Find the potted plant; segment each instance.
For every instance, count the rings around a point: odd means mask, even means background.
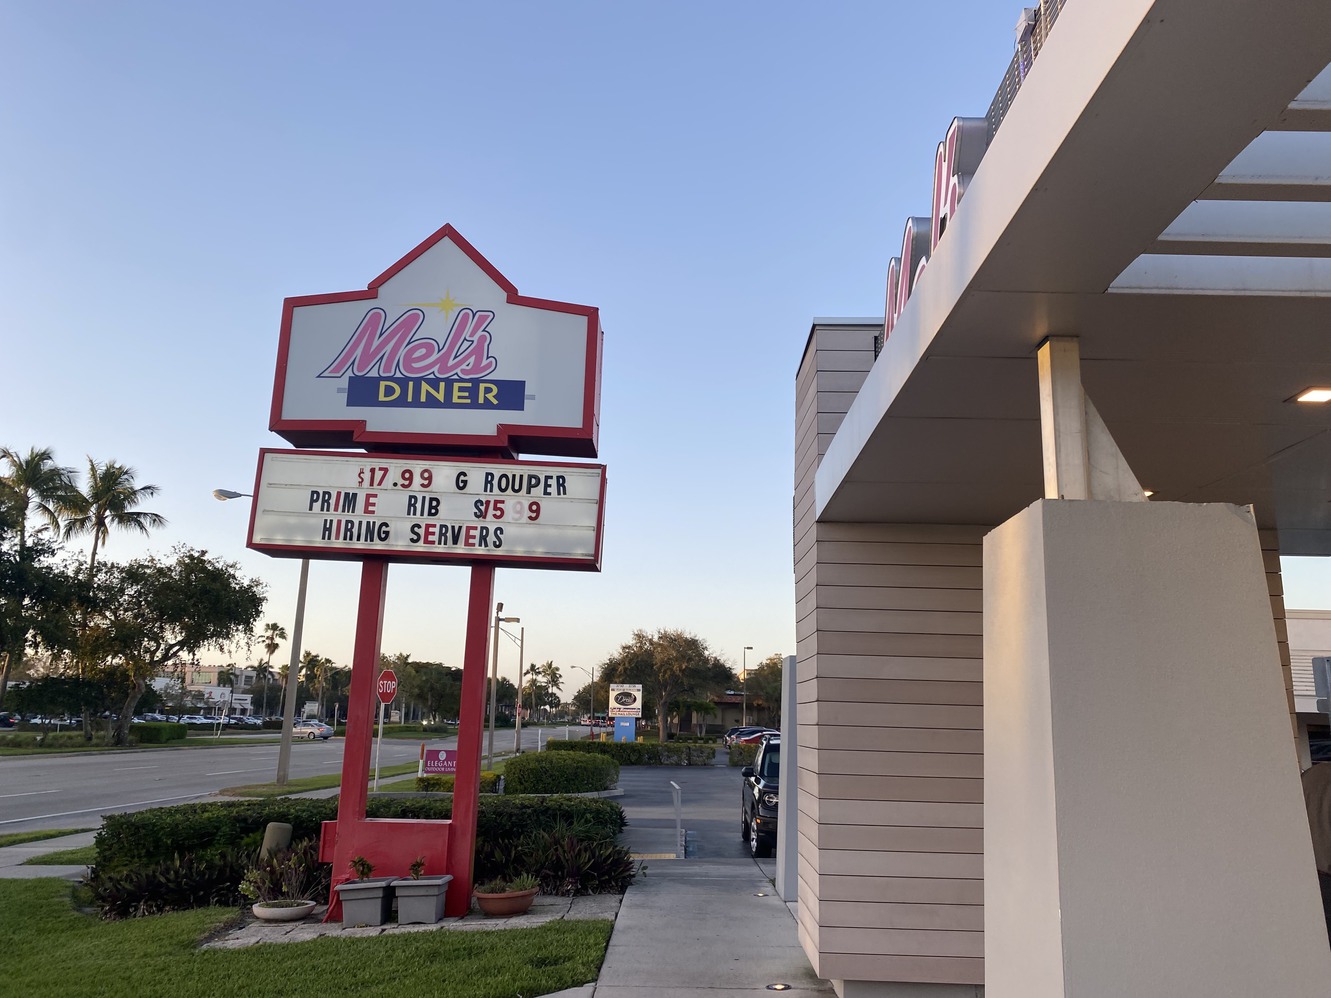
[[[362,925],[379,926],[390,920],[393,878],[371,878],[374,868],[373,864],[363,856],[358,855],[351,860],[349,865],[356,879],[339,884],[335,888],[342,906],[342,921],[344,927]]]
[[[532,874],[524,874],[509,880],[499,878],[477,886],[473,892],[481,912],[490,917],[509,917],[525,913],[531,906],[540,889],[539,880]]]
[[[434,924],[443,918],[446,891],[452,879],[451,875],[424,877],[425,857],[419,855],[409,868],[409,877],[395,880],[393,886],[398,902],[398,920],[399,924],[420,923]]]
[[[260,857],[255,866],[246,871],[239,888],[241,893],[253,902],[251,909],[255,917],[265,921],[284,922],[300,920],[310,914],[327,894],[328,871],[317,862],[317,841],[310,839],[283,850],[278,850]]]

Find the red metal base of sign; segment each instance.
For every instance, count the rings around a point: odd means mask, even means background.
[[[337,821],[323,823],[319,859],[332,864],[333,886],[352,879],[351,859],[362,856],[373,864],[375,876],[405,877],[414,859],[424,856],[427,875],[451,874],[453,878],[446,896],[446,915],[463,915],[470,909],[478,802],[486,669],[486,651],[494,578],[494,566],[473,566],[471,573],[452,821],[366,818],[366,810],[383,614],[388,562],[365,560],[362,569],[338,815]],[[334,890],[325,920],[341,919],[340,904]]]

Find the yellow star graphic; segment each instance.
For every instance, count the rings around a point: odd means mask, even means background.
[[[446,319],[451,318],[452,312],[461,307],[461,303],[453,299],[451,295],[451,290],[447,290],[445,296],[436,301],[430,302],[405,303],[413,307],[434,308],[444,312]]]

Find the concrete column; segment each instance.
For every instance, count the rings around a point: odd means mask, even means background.
[[[1325,998],[1331,966],[1297,768],[1289,746],[1288,714],[1258,537],[1249,511],[1235,506],[1044,500],[989,533],[984,542],[985,969],[987,998],[1279,995],[1283,998]]]

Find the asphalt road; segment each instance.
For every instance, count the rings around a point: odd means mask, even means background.
[[[0,833],[57,828],[97,827],[103,815],[203,799],[226,787],[272,781],[276,774],[278,743],[258,744],[272,737],[272,733],[223,736],[218,747],[169,747],[59,755],[0,757]],[[289,775],[293,778],[336,773],[341,771],[344,741],[338,739],[293,742]],[[382,742],[380,765],[386,767],[418,760],[421,741],[385,738]],[[539,737],[562,737],[566,728],[523,728],[523,750],[536,751]],[[496,756],[513,751],[514,730],[501,728],[494,733]],[[456,738],[425,740],[430,748],[454,747]],[[585,731],[575,726],[566,730],[577,738]]]

